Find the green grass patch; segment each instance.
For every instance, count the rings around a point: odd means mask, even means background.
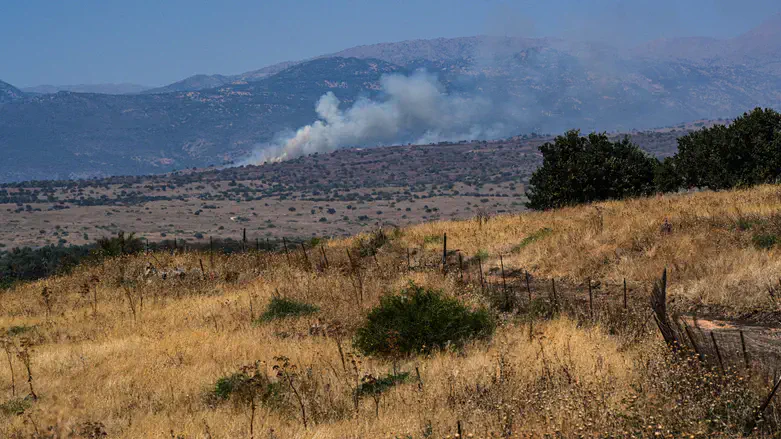
[[[527,246],[539,240],[544,238],[552,233],[552,229],[548,228],[544,228],[539,230],[524,238],[518,245],[514,246],[511,250],[512,253],[517,253]]]
[[[268,322],[273,320],[294,317],[298,317],[313,314],[319,311],[319,307],[290,299],[274,297],[269,304],[265,311],[258,320],[260,322]]]
[[[779,238],[775,234],[765,233],[760,233],[752,236],[752,242],[755,247],[762,250],[767,250],[772,248],[779,242]]]
[[[443,235],[428,235],[424,237],[424,244],[438,244],[443,242]]]
[[[36,326],[17,325],[19,326],[12,326],[7,329],[6,332],[8,336],[12,337],[24,334],[29,332],[35,330]]]
[[[32,406],[32,400],[25,398],[14,398],[0,404],[0,413],[10,416],[19,415],[23,414],[24,412]]]

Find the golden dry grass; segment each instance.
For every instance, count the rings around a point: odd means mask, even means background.
[[[413,378],[382,395],[377,416],[372,398],[362,398],[355,410],[353,393],[363,374],[385,375],[395,367],[391,361],[352,355],[350,334],[383,295],[398,291],[410,281],[443,291],[475,307],[489,303],[475,286],[461,284],[455,272],[445,278],[436,268],[407,271],[406,248],[425,248],[413,254],[412,266],[435,265],[441,245],[425,238],[447,232],[448,246],[470,257],[482,250],[488,253],[486,271],[503,255],[506,268],[525,267],[540,277],[579,279],[589,276],[615,282],[625,277],[640,286],[656,277],[666,265],[671,269],[671,293],[686,300],[740,311],[772,308],[765,284],[776,277],[780,261],[775,251],[753,249],[749,231],[734,228],[739,217],[770,218],[781,205],[779,188],[766,186],[747,191],[696,194],[604,203],[549,212],[490,218],[485,224],[471,221],[430,223],[402,230],[376,256],[358,257],[356,246],[363,236],[328,243],[329,269],[309,269],[299,252],[291,255],[291,265],[284,254],[216,256],[213,265],[208,255],[191,254],[124,257],[0,293],[0,330],[27,325],[32,330],[5,338],[18,350],[29,340],[34,389],[40,398],[20,416],[0,412],[0,437],[77,437],[89,422],[100,423],[110,438],[249,438],[249,408],[228,403],[210,405],[206,396],[217,380],[255,362],[274,380],[275,357],[284,356],[299,367],[298,389],[303,395],[311,425],[304,429],[301,414],[288,391],[286,405],[260,405],[253,425],[256,438],[388,438],[453,437],[458,420],[472,437],[561,435],[669,436],[682,434],[737,436],[743,427],[736,423],[757,400],[737,383],[691,379],[689,368],[671,363],[652,327],[639,320],[640,339],[608,334],[607,323],[588,324],[565,317],[534,323],[532,338],[524,318],[505,314],[492,340],[470,344],[463,350],[407,359],[395,365]],[[320,312],[307,317],[252,324],[274,294],[318,305]],[[11,374],[3,351],[0,355],[0,403],[12,400]],[[149,261],[160,269],[187,268],[183,279],[144,275],[144,268]],[[17,395],[28,394],[27,376],[20,358],[12,357]],[[545,227],[552,230],[518,250],[512,249]],[[54,295],[49,310],[40,295],[44,286]],[[665,216],[673,225],[672,234],[659,233]],[[349,266],[346,249],[358,263],[357,272]],[[342,343],[347,358],[344,366],[336,340]],[[205,263],[208,280],[201,280],[200,262]],[[323,264],[316,252],[309,252],[313,264]],[[341,326],[341,337],[326,331]],[[714,415],[725,424],[714,427]]]
[[[755,249],[750,240],[759,226],[781,236],[781,186],[767,185],[746,190],[672,195],[599,203],[544,212],[495,217],[482,224],[477,221],[426,223],[406,229],[402,239],[409,247],[420,247],[428,236],[447,234],[449,248],[461,250],[465,255],[474,255],[483,250],[491,256],[489,266],[498,266],[498,254],[503,254],[506,266],[525,268],[538,276],[561,278],[581,282],[588,277],[617,284],[625,278],[631,282],[649,283],[659,276],[665,266],[669,270],[671,294],[693,306],[710,306],[734,313],[750,313],[759,309],[778,311],[779,306],[768,293],[768,286],[778,286],[781,269],[781,255],[778,250]],[[544,229],[550,229],[550,233],[518,250],[513,251],[524,239]],[[660,232],[665,219],[672,225],[672,232],[668,234]],[[752,229],[740,230],[740,223],[762,222]],[[441,246],[441,242],[425,244],[431,250]]]

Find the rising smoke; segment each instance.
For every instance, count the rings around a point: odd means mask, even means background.
[[[504,130],[504,125],[495,118],[491,121],[487,116],[491,111],[491,102],[486,98],[448,94],[434,76],[422,70],[407,76],[395,74],[384,75],[380,80],[381,92],[378,99],[359,98],[349,109],[341,109],[338,97],[331,91],[323,95],[315,105],[319,119],[313,123],[300,128],[292,135],[272,144],[262,146],[248,162],[256,164],[290,159],[305,155],[332,151],[343,147],[389,145],[409,142],[420,143],[494,137]]]

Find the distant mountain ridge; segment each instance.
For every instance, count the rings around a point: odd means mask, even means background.
[[[132,94],[142,92],[151,88],[151,87],[136,84],[126,83],[115,84],[111,83],[105,84],[88,84],[66,85],[41,85],[23,88],[22,91],[26,93],[41,94],[51,94],[63,91],[81,93],[116,94]]]
[[[688,38],[655,41],[629,50],[618,50],[603,44],[574,42],[553,38],[516,38],[483,36],[384,43],[357,47],[303,61],[286,62],[238,75],[197,75],[164,87],[129,95],[67,93],[27,95],[8,84],[0,82],[0,181],[154,173],[240,160],[256,148],[317,119],[315,104],[324,93],[332,90],[345,107],[361,97],[381,97],[380,78],[387,73],[408,74],[422,67],[436,76],[445,91],[453,96],[478,97],[492,103],[490,115],[503,125],[500,135],[540,132],[552,133],[573,127],[588,130],[630,130],[672,125],[687,121],[733,117],[756,106],[781,108],[781,57],[767,56],[781,51],[781,15],[734,39]]]

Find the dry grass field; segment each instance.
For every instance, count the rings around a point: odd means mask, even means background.
[[[744,191],[694,193],[596,204],[552,211],[435,222],[327,241],[321,246],[276,253],[211,254],[205,253],[159,253],[121,257],[74,270],[71,274],[22,285],[0,292],[0,437],[15,438],[454,438],[459,432],[466,437],[779,437],[781,406],[772,400],[755,423],[755,410],[767,397],[772,379],[755,354],[747,368],[728,363],[724,371],[684,350],[680,355],[668,350],[650,316],[648,294],[665,267],[669,270],[669,311],[777,325],[780,308],[776,300],[781,261],[774,239],[781,234],[781,186],[764,186]],[[384,296],[397,294],[412,282],[458,300],[471,309],[486,308],[496,319],[494,336],[430,353],[390,358],[360,354],[352,342],[357,330]],[[275,393],[250,399],[218,397],[221,380],[244,370]],[[275,297],[313,305],[318,311],[304,316],[273,319],[261,317]],[[361,393],[362,386],[378,378],[404,376],[379,392]],[[596,292],[595,312],[587,309],[587,277]],[[628,307],[622,307],[619,290],[625,278],[629,286]],[[446,274],[441,263],[445,232],[448,252]],[[550,295],[551,281],[558,282],[560,299]],[[528,291],[524,282],[525,270],[532,274]]]

